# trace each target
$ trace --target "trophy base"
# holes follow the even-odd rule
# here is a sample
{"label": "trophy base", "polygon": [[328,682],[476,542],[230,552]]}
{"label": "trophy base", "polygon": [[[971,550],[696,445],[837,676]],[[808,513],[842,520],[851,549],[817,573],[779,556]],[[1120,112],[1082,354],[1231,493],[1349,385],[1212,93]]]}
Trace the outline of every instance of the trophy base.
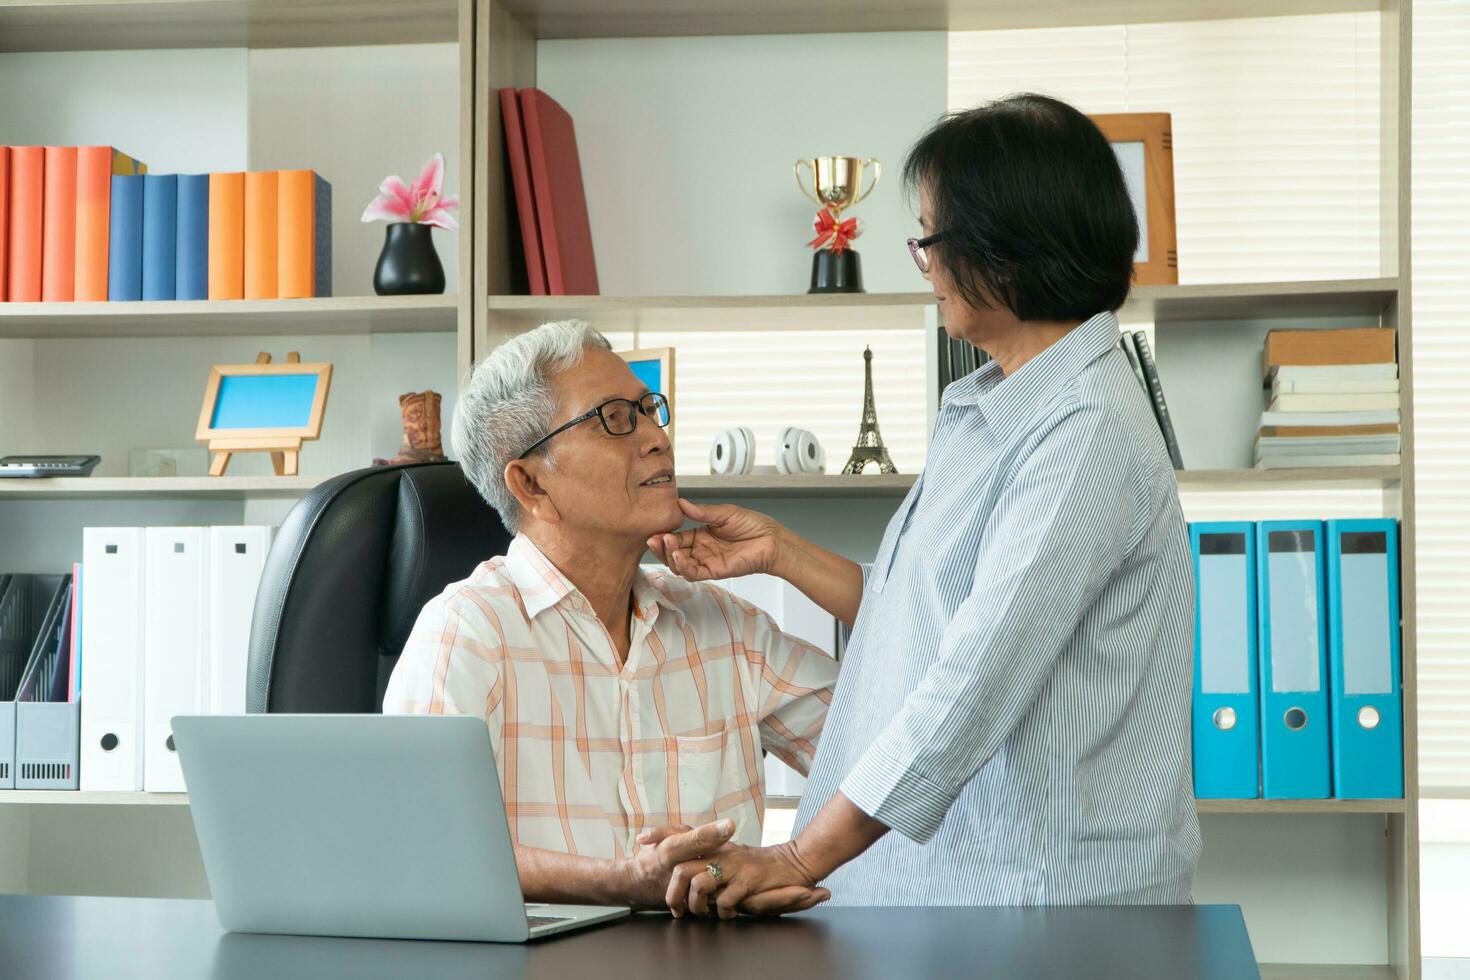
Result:
{"label": "trophy base", "polygon": [[835,255],[828,249],[819,249],[814,253],[809,293],[863,293],[860,257],[855,250],[848,248],[839,255]]}

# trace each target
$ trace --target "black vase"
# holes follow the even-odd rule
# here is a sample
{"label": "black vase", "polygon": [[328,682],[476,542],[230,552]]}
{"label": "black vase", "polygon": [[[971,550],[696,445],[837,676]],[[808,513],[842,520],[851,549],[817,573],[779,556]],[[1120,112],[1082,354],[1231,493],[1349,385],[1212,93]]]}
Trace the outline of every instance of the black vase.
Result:
{"label": "black vase", "polygon": [[860,258],[856,250],[849,248],[837,255],[824,248],[814,253],[809,293],[863,293]]}
{"label": "black vase", "polygon": [[442,294],[446,288],[445,274],[431,237],[433,225],[413,223],[391,223],[387,226],[385,242],[374,272],[373,285],[377,295],[399,295]]}

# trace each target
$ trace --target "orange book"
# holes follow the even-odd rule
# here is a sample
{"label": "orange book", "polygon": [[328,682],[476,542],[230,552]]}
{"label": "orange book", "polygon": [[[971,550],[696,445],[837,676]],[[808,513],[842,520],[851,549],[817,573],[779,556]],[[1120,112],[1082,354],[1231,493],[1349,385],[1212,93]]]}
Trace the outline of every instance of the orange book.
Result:
{"label": "orange book", "polygon": [[245,173],[211,173],[209,182],[208,247],[208,299],[213,300],[242,299],[244,294],[244,235]]}
{"label": "orange book", "polygon": [[331,295],[331,186],[312,170],[279,171],[278,189],[279,201],[278,228],[278,293],[281,298],[302,298]]}
{"label": "orange book", "polygon": [[77,147],[49,147],[45,148],[42,278],[42,300],[49,302],[71,302],[74,298],[77,155]]}
{"label": "orange book", "polygon": [[13,302],[36,302],[41,300],[44,169],[44,147],[16,147],[11,152],[9,199],[8,290],[9,300]]}
{"label": "orange book", "polygon": [[0,146],[0,302],[6,302],[8,295],[8,212],[10,169],[10,146]]}
{"label": "orange book", "polygon": [[111,180],[113,175],[134,175],[146,173],[146,166],[111,146],[85,146],[77,148],[75,211],[74,298],[78,301],[104,301],[108,298]]}
{"label": "orange book", "polygon": [[244,223],[244,299],[275,299],[278,295],[277,284],[278,262],[277,254],[278,234],[278,176],[276,171],[245,173]]}
{"label": "orange book", "polygon": [[1396,363],[1396,332],[1393,328],[1377,327],[1312,330],[1272,330],[1267,334],[1263,357],[1263,369],[1268,375],[1272,367],[1291,365],[1313,366]]}
{"label": "orange book", "polygon": [[1363,425],[1310,427],[1290,426],[1261,426],[1260,435],[1267,437],[1293,437],[1397,435],[1401,432],[1397,423]]}

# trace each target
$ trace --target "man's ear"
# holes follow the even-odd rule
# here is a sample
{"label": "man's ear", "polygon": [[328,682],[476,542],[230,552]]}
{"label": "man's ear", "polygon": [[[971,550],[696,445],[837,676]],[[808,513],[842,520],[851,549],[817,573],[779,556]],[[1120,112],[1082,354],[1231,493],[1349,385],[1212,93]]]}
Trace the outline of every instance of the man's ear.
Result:
{"label": "man's ear", "polygon": [[515,459],[507,463],[503,476],[507,487],[518,502],[524,514],[532,516],[543,523],[550,524],[560,523],[560,514],[545,488],[538,479],[532,461]]}

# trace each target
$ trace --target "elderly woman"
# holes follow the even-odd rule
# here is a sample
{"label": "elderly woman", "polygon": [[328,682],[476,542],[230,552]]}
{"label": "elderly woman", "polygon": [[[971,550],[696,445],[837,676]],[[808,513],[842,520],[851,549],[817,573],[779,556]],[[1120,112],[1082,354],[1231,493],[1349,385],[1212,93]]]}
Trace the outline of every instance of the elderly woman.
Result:
{"label": "elderly woman", "polygon": [[872,564],[861,567],[811,545],[769,519],[739,508],[682,506],[702,527],[650,540],[664,562],[687,579],[725,575],[732,568],[780,573],[853,627],[836,696],[791,842],[770,849],[730,847],[716,857],[682,864],[670,885],[670,907],[730,917],[764,889],[826,882],[839,905],[1187,903],[1200,843],[1192,796],[1189,745],[1193,584],[1177,485],[1152,411],[1118,343],[1116,312],[1127,297],[1139,231],[1119,166],[1101,131],[1075,108],[1051,99],[1024,94],[946,118],[921,139],[906,162],[906,181],[919,195],[922,234],[908,245],[934,293],[948,333],[989,353],[991,363],[945,390],[924,470],[892,519]]}
{"label": "elderly woman", "polygon": [[[731,841],[759,843],[763,803],[761,752],[771,751],[804,773],[809,768],[837,677],[837,663],[817,648],[780,632],[769,617],[718,588],[640,569],[647,537],[682,525],[667,425],[671,409],[662,394],[648,391],[602,336],[582,322],[546,324],[500,346],[477,366],[457,405],[452,436],[464,473],[516,535],[504,556],[493,556],[424,606],[384,695],[384,712],[464,713],[485,718],[504,795],[523,892],[528,900],[661,907],[674,866]],[[767,913],[805,908],[828,897],[825,890],[799,885],[767,893],[755,906]]]}

